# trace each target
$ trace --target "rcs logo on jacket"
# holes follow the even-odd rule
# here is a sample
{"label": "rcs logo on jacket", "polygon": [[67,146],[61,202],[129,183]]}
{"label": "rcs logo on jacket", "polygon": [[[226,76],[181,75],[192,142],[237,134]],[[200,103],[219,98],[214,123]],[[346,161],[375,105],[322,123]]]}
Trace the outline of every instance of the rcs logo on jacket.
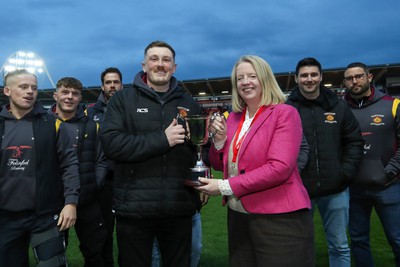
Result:
{"label": "rcs logo on jacket", "polygon": [[332,112],[326,112],[325,114],[324,112],[325,118],[325,123],[337,123],[337,120],[335,118],[336,113]]}

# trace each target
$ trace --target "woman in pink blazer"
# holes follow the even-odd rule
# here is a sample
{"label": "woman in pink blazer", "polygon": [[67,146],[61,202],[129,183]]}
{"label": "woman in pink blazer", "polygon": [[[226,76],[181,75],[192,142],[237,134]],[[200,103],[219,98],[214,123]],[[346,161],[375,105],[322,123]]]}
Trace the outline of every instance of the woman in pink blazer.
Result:
{"label": "woman in pink blazer", "polygon": [[302,136],[301,120],[296,109],[284,104],[285,98],[276,81],[268,63],[258,56],[243,56],[238,60],[233,69],[231,77],[232,85],[232,112],[225,123],[224,117],[218,116],[211,118],[209,131],[213,134],[213,144],[210,149],[209,160],[214,169],[223,170],[224,176],[222,180],[198,178],[204,185],[196,188],[209,195],[224,195],[224,204],[228,206],[228,235],[230,266],[250,266],[254,267],[267,266],[314,266],[313,231],[313,223],[310,208],[310,200],[299,175],[296,162],[300,147]]}

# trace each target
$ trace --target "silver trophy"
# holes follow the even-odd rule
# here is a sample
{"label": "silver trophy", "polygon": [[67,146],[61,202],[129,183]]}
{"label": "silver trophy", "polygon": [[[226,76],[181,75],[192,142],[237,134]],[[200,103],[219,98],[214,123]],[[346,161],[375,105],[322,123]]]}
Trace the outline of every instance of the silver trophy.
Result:
{"label": "silver trophy", "polygon": [[194,115],[185,117],[187,127],[189,127],[188,136],[192,142],[197,148],[197,160],[195,166],[191,170],[191,175],[190,179],[185,179],[185,184],[189,186],[198,186],[203,184],[198,180],[199,177],[210,178],[210,168],[207,167],[202,160],[202,147],[206,144],[208,140],[208,136],[207,125],[208,116],[204,115]]}

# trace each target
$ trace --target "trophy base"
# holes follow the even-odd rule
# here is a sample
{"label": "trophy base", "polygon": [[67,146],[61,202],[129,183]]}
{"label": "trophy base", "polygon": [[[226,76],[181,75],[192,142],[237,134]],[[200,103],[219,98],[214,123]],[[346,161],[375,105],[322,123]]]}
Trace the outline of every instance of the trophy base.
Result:
{"label": "trophy base", "polygon": [[204,185],[204,184],[197,180],[198,181],[186,180],[185,179],[184,183],[186,186],[195,187],[199,186]]}
{"label": "trophy base", "polygon": [[210,169],[204,166],[197,166],[193,168],[191,168],[191,175],[190,179],[186,179],[184,182],[184,184],[188,186],[195,187],[203,185],[205,185],[199,181],[198,178],[201,177],[206,178],[210,178]]}

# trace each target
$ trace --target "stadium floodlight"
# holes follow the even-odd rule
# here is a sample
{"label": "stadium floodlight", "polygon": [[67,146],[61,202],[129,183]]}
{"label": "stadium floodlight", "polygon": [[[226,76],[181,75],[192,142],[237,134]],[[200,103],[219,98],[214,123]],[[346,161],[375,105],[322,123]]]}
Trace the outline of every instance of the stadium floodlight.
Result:
{"label": "stadium floodlight", "polygon": [[50,82],[52,87],[55,88],[55,85],[48,71],[43,59],[37,54],[33,52],[27,51],[17,51],[7,58],[6,62],[2,66],[0,71],[3,75],[3,79],[8,72],[18,69],[25,69],[32,73],[36,74],[39,79],[39,75],[45,74]]}

